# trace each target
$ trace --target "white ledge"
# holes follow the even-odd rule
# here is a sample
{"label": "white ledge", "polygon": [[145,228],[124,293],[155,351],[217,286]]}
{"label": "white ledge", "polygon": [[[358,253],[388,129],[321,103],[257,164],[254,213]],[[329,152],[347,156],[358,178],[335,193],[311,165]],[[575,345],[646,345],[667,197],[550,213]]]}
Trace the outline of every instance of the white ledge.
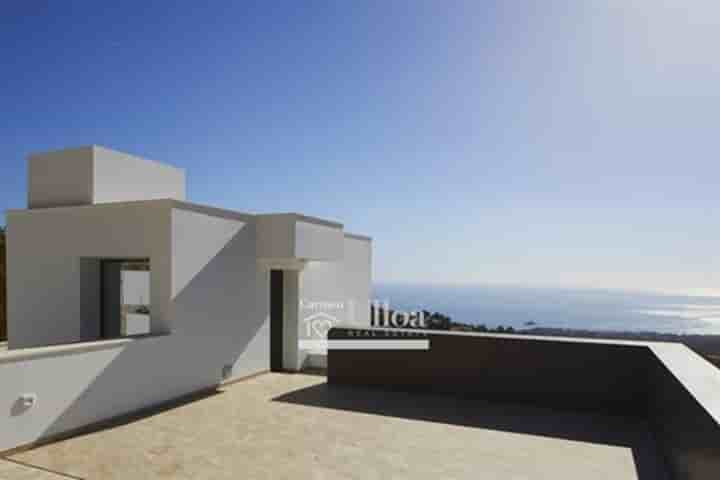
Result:
{"label": "white ledge", "polygon": [[716,422],[720,425],[720,370],[688,347],[679,343],[649,345],[655,355]]}
{"label": "white ledge", "polygon": [[67,344],[37,347],[14,349],[0,351],[0,365],[22,361],[43,358],[60,356],[102,350],[118,348],[136,341],[163,337],[168,335],[144,335],[137,336],[88,342],[82,342]]}

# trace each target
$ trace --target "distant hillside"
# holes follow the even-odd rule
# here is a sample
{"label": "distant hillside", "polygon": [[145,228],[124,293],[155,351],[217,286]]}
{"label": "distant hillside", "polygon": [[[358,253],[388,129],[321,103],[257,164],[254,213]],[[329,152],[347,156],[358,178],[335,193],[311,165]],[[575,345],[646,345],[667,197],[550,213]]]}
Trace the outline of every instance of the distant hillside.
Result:
{"label": "distant hillside", "polygon": [[7,336],[7,331],[6,286],[6,257],[5,234],[4,227],[0,227],[0,341],[6,340]]}

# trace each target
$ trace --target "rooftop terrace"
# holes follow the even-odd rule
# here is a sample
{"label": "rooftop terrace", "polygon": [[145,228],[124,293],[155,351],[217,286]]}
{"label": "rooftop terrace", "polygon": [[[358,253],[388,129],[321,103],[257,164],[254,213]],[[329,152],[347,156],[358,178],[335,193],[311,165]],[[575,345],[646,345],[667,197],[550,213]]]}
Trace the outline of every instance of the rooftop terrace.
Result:
{"label": "rooftop terrace", "polygon": [[647,425],[640,420],[586,413],[571,413],[535,407],[490,403],[444,395],[392,392],[364,387],[327,384],[323,376],[271,373],[223,387],[220,391],[146,416],[131,418],[108,428],[11,455],[0,463],[0,480],[45,480],[107,478],[215,478],[293,479],[304,478],[448,478],[521,479],[531,478],[574,479],[662,479],[666,476]]}

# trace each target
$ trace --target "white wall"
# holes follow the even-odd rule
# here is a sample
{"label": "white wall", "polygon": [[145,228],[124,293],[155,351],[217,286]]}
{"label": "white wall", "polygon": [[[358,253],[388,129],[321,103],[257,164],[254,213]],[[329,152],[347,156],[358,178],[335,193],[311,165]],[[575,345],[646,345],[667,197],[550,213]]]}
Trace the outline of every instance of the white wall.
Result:
{"label": "white wall", "polygon": [[96,146],[93,148],[94,156],[93,189],[93,203],[120,202],[141,200],[164,199],[185,200],[186,192],[185,171],[171,166],[102,147]]}
{"label": "white wall", "polygon": [[28,160],[28,208],[41,208],[86,205],[99,203],[122,202],[159,199],[185,200],[186,192],[186,182],[184,170],[124,153],[97,146],[87,146],[31,155]]}
{"label": "white wall", "polygon": [[[148,202],[141,208],[115,206],[60,212],[38,211],[29,215],[16,213],[9,216],[14,236],[10,248],[13,265],[14,322],[32,318],[36,327],[51,328],[58,337],[65,328],[61,324],[77,325],[69,311],[78,312],[76,288],[79,280],[73,266],[80,253],[101,256],[133,257],[141,253],[150,257],[154,283],[158,264],[153,237],[169,256],[159,289],[167,294],[166,311],[170,335],[92,343],[89,352],[81,345],[10,351],[0,356],[0,451],[32,442],[42,437],[66,431],[215,386],[223,380],[223,370],[229,365],[230,379],[269,370],[269,280],[267,272],[257,267],[255,228],[253,219],[228,218],[172,207],[166,202]],[[116,224],[125,218],[146,220],[144,236],[111,240]],[[25,411],[19,404],[20,396],[26,393],[38,394],[38,404]],[[50,314],[53,306],[60,308],[64,302],[70,305],[59,320],[59,326],[48,319],[59,319]],[[44,230],[59,224],[72,226],[57,238]],[[31,235],[28,248],[16,245],[21,235]],[[50,248],[58,239],[61,243],[47,255],[42,255],[43,248]],[[27,337],[35,341],[37,328],[27,328]],[[47,279],[38,279],[46,270]],[[153,282],[153,302],[157,301]],[[56,283],[64,278],[68,285]],[[52,260],[67,256],[69,260]],[[37,262],[31,256],[40,255]]]}
{"label": "white wall", "polygon": [[342,265],[344,276],[345,296],[352,302],[354,310],[353,317],[346,319],[360,325],[370,325],[370,303],[372,292],[372,243],[370,239],[355,237],[346,235],[344,241],[344,255]]}
{"label": "white wall", "polygon": [[259,258],[276,259],[287,259],[294,258],[294,215],[290,214],[269,214],[256,216],[257,240],[257,253]]}
{"label": "white wall", "polygon": [[343,225],[290,213],[292,214],[273,214],[257,216],[258,234],[257,238],[258,252],[258,257],[267,259],[284,260],[341,260],[343,256]]}
{"label": "white wall", "polygon": [[79,294],[80,298],[80,340],[85,341],[91,341],[99,338],[101,332],[100,321],[102,313],[101,310],[101,284],[99,280],[101,277],[100,259],[80,258],[80,290]]}
{"label": "white wall", "polygon": [[344,236],[341,226],[333,226],[303,221],[297,221],[295,224],[295,257],[310,260],[341,260],[343,257],[343,240]]}
{"label": "white wall", "polygon": [[67,149],[54,152],[31,154],[28,159],[28,208],[43,208],[61,206],[84,205],[92,203],[93,199],[93,161],[94,151],[92,146]]}
{"label": "white wall", "polygon": [[111,258],[149,258],[151,263],[151,313],[154,333],[169,332],[170,264],[170,211],[168,202],[151,202],[8,212],[7,257],[8,279],[8,332],[10,349],[87,340],[95,330],[91,324],[98,320],[92,318],[92,305],[84,302],[92,288],[86,259]]}
{"label": "white wall", "polygon": [[283,336],[283,368],[290,371],[299,370],[301,367],[298,344],[299,334],[299,272],[294,270],[283,270]]}
{"label": "white wall", "polygon": [[122,303],[125,305],[145,305],[149,304],[150,298],[150,271],[141,271],[121,270],[122,284]]}
{"label": "white wall", "polygon": [[128,336],[146,334],[151,333],[151,320],[150,315],[142,314],[126,314],[124,318],[124,324],[122,327],[122,335]]}
{"label": "white wall", "polygon": [[[371,262],[372,242],[368,239],[343,236],[343,258],[340,262],[326,261],[310,261],[300,273],[299,298],[304,307],[299,310],[299,338],[308,338],[307,322],[312,321],[318,313],[328,315],[328,319],[335,325],[339,324],[370,325],[369,303],[371,292]],[[307,352],[299,352],[299,365],[306,365]]]}
{"label": "white wall", "polygon": [[215,217],[196,212],[172,209],[172,256],[173,260],[172,301],[173,333],[188,335],[197,343],[196,351],[205,355],[209,349],[221,356],[214,368],[219,375],[224,365],[232,366],[232,377],[241,377],[269,369],[269,277],[267,272],[257,267],[255,224],[249,216],[246,220]]}
{"label": "white wall", "polygon": [[[105,342],[97,343],[102,349],[11,361],[6,359],[17,353],[10,352],[0,355],[0,451],[27,444],[43,437],[67,431],[173,399],[183,395],[216,386],[221,380],[221,365],[232,353],[228,348],[228,342],[210,343],[202,338],[196,339],[191,336],[173,335],[126,340]],[[20,396],[27,393],[36,394],[38,398],[36,407],[26,410],[21,408],[19,402]]]}

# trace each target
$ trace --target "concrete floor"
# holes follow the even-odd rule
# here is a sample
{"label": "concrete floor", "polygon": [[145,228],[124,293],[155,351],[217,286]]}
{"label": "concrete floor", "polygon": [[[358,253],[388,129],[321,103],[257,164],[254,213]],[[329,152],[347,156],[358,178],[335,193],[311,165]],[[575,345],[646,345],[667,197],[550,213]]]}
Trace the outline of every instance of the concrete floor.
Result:
{"label": "concrete floor", "polygon": [[10,461],[0,459],[0,480],[67,480],[68,477],[48,472],[34,466],[28,466]]}
{"label": "concrete floor", "polygon": [[65,478],[102,479],[209,479],[385,479],[389,478],[438,479],[482,478],[487,479],[656,479],[665,477],[645,425],[631,420],[555,412],[533,408],[490,404],[452,397],[401,393],[325,385],[325,377],[309,375],[267,374],[223,388],[221,392],[141,419],[11,456],[10,462],[0,460],[0,480],[55,480]]}

